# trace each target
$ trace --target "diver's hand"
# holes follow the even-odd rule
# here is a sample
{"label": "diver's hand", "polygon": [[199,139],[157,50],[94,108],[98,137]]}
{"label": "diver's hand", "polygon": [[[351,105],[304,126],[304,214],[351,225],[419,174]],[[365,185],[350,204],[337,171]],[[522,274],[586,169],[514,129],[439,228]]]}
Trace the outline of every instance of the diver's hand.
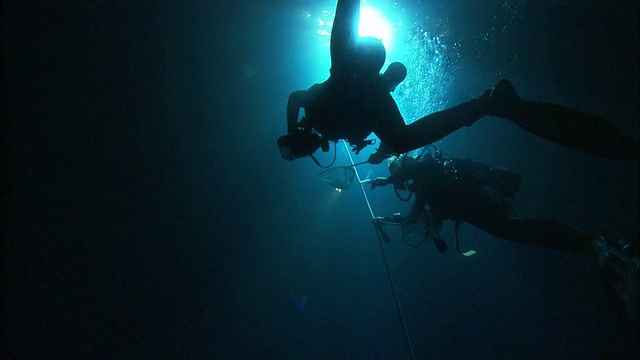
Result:
{"label": "diver's hand", "polygon": [[389,157],[389,154],[380,151],[376,151],[369,156],[368,161],[369,163],[373,165],[377,165],[381,163],[387,158]]}
{"label": "diver's hand", "polygon": [[389,184],[388,178],[378,177],[370,182],[371,186],[372,191],[373,190],[378,186],[384,186]]}

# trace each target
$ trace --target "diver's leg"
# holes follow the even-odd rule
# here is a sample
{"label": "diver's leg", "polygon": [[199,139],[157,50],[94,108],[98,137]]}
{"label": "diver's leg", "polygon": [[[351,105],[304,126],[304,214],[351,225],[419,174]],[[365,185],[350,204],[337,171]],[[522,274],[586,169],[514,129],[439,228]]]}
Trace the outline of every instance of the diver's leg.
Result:
{"label": "diver's leg", "polygon": [[401,153],[419,148],[435,142],[445,137],[458,129],[471,125],[486,114],[486,110],[483,102],[478,99],[474,99],[451,108],[436,112],[419,119],[405,127],[402,132],[400,144],[396,150]]}
{"label": "diver's leg", "polygon": [[475,222],[470,219],[470,223],[494,235],[510,241],[575,253],[587,254],[595,257],[603,280],[610,292],[612,299],[617,306],[627,314],[628,319],[637,325],[639,317],[640,290],[638,285],[639,273],[637,255],[630,254],[619,246],[613,245],[605,238],[592,236],[560,223],[554,220],[537,218],[522,219],[502,217],[497,219],[485,219]]}
{"label": "diver's leg", "polygon": [[555,220],[542,218],[527,218],[523,219],[514,217],[511,209],[507,207],[507,202],[496,199],[480,186],[475,186],[464,189],[463,206],[460,211],[461,219],[493,235],[509,241],[543,247],[553,248],[559,250],[580,253],[585,253],[591,251],[592,241],[596,238],[587,234],[563,224]]}
{"label": "diver's leg", "polygon": [[479,227],[491,234],[502,238],[509,241],[541,247],[547,247],[566,252],[581,253],[590,253],[592,250],[592,243],[594,237],[552,219],[538,218],[527,218],[523,219],[506,216],[494,218],[477,225]]}
{"label": "diver's leg", "polygon": [[486,115],[498,116],[510,120],[523,129],[553,142],[595,155],[638,162],[640,154],[640,143],[625,136],[610,122],[603,118],[556,104],[533,102],[520,99],[511,84],[506,80],[501,80],[492,91],[486,91],[481,97],[426,116],[405,127],[399,136],[402,140],[398,148],[394,147],[396,152],[406,152],[435,142],[463,127],[470,126],[476,121]]}
{"label": "diver's leg", "polygon": [[466,158],[468,159],[455,159],[455,166],[461,176],[478,179],[482,185],[488,186],[498,191],[504,198],[513,198],[521,187],[521,175],[509,169],[485,164]]}
{"label": "diver's leg", "polygon": [[503,79],[495,87],[488,102],[488,114],[502,117],[510,120],[523,129],[553,142],[595,155],[638,162],[640,151],[640,144],[636,141],[623,135],[615,125],[606,119],[563,106],[555,104],[528,101],[519,98],[514,88],[508,80]]}
{"label": "diver's leg", "polygon": [[349,49],[358,36],[358,30],[360,11],[360,0],[338,0],[336,7],[334,20],[331,32],[330,45],[332,68],[337,69],[342,68],[344,63],[349,60]]}
{"label": "diver's leg", "polygon": [[539,136],[562,145],[603,157],[629,160],[637,162],[640,150],[639,143],[623,135],[614,124],[603,118],[559,105],[526,101],[522,101],[519,111],[513,120],[518,126]]}

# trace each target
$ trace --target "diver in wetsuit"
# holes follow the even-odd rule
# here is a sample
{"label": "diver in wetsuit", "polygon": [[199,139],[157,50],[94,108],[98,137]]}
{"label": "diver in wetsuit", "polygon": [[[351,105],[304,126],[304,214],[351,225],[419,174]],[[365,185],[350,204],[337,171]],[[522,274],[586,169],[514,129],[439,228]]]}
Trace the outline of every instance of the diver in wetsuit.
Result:
{"label": "diver in wetsuit", "polygon": [[[486,165],[467,159],[447,158],[436,153],[436,155],[416,156],[409,154],[391,158],[389,162],[390,177],[371,180],[371,188],[393,184],[395,188],[409,188],[415,195],[415,201],[408,217],[396,219],[404,225],[410,225],[424,220],[425,206],[428,205],[429,220],[436,224],[446,220],[469,223],[493,235],[509,241],[575,253],[591,254],[597,260],[609,285],[626,308],[631,318],[638,322],[638,257],[630,244],[604,237],[591,235],[549,218],[518,218],[512,206],[504,199],[514,197],[520,187],[520,175],[510,170]],[[447,248],[437,244],[439,251]]]}
{"label": "diver in wetsuit", "polygon": [[[359,37],[357,33],[360,13],[360,0],[338,0],[330,41],[331,66],[329,78],[324,83],[315,84],[307,90],[296,91],[290,94],[287,106],[287,124],[288,134],[278,140],[283,158],[291,160],[298,157],[310,155],[322,144],[325,151],[327,141],[348,140],[357,153],[369,143],[365,138],[373,132],[372,121],[377,118],[373,111],[378,111],[372,105],[376,98],[389,104],[380,109],[398,108],[389,94],[406,77],[407,71],[405,66],[398,62],[390,64],[386,71],[381,75],[381,70],[386,58],[386,51],[381,41],[373,37]],[[305,116],[299,123],[298,118],[301,109],[305,110]],[[403,121],[401,116],[387,118]]]}
{"label": "diver in wetsuit", "polygon": [[[390,93],[406,76],[404,65],[397,63],[380,76],[380,71],[387,55],[381,41],[371,37],[359,38],[357,31],[359,20],[360,0],[338,0],[330,42],[331,62],[330,76],[325,82],[314,85],[307,90],[295,91],[290,95],[287,106],[287,134],[278,139],[282,157],[289,160],[310,155],[321,146],[327,152],[329,141],[347,140],[357,152],[373,142],[366,139],[373,131],[382,142],[377,151],[370,156],[369,163],[378,164],[392,154],[400,154],[433,143],[463,127],[468,126],[485,116],[498,116],[509,120],[523,129],[553,142],[595,155],[638,162],[640,143],[623,135],[609,120],[559,105],[528,101],[520,98],[511,83],[505,79],[479,97],[445,110],[430,114],[408,125],[405,121]],[[305,110],[305,116],[299,121],[300,108]]]}

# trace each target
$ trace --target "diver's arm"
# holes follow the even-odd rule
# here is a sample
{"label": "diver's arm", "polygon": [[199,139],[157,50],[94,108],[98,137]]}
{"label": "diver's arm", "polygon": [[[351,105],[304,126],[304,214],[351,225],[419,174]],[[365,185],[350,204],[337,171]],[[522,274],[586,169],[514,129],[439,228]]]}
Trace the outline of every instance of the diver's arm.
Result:
{"label": "diver's arm", "polygon": [[380,146],[377,148],[375,152],[370,155],[367,161],[371,164],[376,165],[382,163],[383,160],[386,159],[392,155],[393,155],[393,151],[392,150],[385,142],[381,141]]}
{"label": "diver's arm", "polygon": [[394,181],[390,180],[392,176],[386,178],[384,177],[378,177],[370,182],[371,191],[372,189],[373,191],[376,187],[381,186],[385,186],[392,183]]}
{"label": "diver's arm", "polygon": [[287,126],[289,135],[298,131],[298,120],[300,109],[305,107],[308,101],[309,95],[307,90],[302,90],[300,91],[296,91],[290,94],[287,105]]}
{"label": "diver's arm", "polygon": [[336,10],[335,12],[331,35],[331,41],[344,41],[351,42],[358,38],[358,29],[360,14],[361,0],[338,0],[336,6]]}
{"label": "diver's arm", "polygon": [[348,62],[351,54],[350,50],[354,43],[358,37],[358,29],[360,13],[360,0],[338,0],[331,32],[330,45],[331,61],[333,70],[340,69],[343,67],[344,63]]}
{"label": "diver's arm", "polygon": [[401,171],[400,172],[393,174],[388,177],[384,178],[385,177],[379,177],[371,181],[371,190],[375,189],[375,187],[380,186],[385,186],[392,183],[404,181],[406,180],[404,173],[403,175]]}

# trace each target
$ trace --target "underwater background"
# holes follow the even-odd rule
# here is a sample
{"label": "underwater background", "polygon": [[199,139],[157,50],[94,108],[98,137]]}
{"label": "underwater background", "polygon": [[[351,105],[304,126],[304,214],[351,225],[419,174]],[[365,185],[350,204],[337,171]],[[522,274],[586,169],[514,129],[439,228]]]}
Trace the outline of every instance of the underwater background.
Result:
{"label": "underwater background", "polygon": [[[429,242],[414,250],[404,245],[399,233],[390,228],[391,244],[379,244],[364,197],[356,182],[340,193],[317,178],[321,169],[308,159],[282,160],[275,140],[286,132],[285,107],[289,93],[325,80],[329,70],[328,34],[335,0],[211,1],[153,1],[30,2],[5,1],[2,5],[2,353],[3,359],[56,358],[297,359],[407,359],[411,357],[385,269],[384,251],[416,358],[457,359],[638,359],[638,328],[626,322],[607,295],[594,261],[588,257],[510,243],[464,224],[460,229],[462,247],[479,252],[466,258],[455,253],[451,223],[441,233],[451,249],[441,255]],[[638,140],[640,50],[637,1],[556,0],[516,1],[439,0],[368,0],[367,4],[381,10],[393,31],[386,62],[404,61],[410,76],[393,94],[408,121],[477,96],[503,78],[509,78],[523,98],[562,104],[609,118],[627,135]],[[513,203],[521,216],[549,216],[588,232],[638,241],[639,221],[638,164],[595,157],[542,140],[501,119],[488,117],[433,144],[446,153],[509,168],[523,175],[523,184]],[[389,188],[366,189],[375,216],[410,210]],[[387,176],[386,163],[358,166],[361,176]],[[338,144],[336,166],[349,165],[349,158]],[[317,155],[322,163],[330,162],[333,152]],[[366,160],[371,148],[354,158],[355,162]]]}

